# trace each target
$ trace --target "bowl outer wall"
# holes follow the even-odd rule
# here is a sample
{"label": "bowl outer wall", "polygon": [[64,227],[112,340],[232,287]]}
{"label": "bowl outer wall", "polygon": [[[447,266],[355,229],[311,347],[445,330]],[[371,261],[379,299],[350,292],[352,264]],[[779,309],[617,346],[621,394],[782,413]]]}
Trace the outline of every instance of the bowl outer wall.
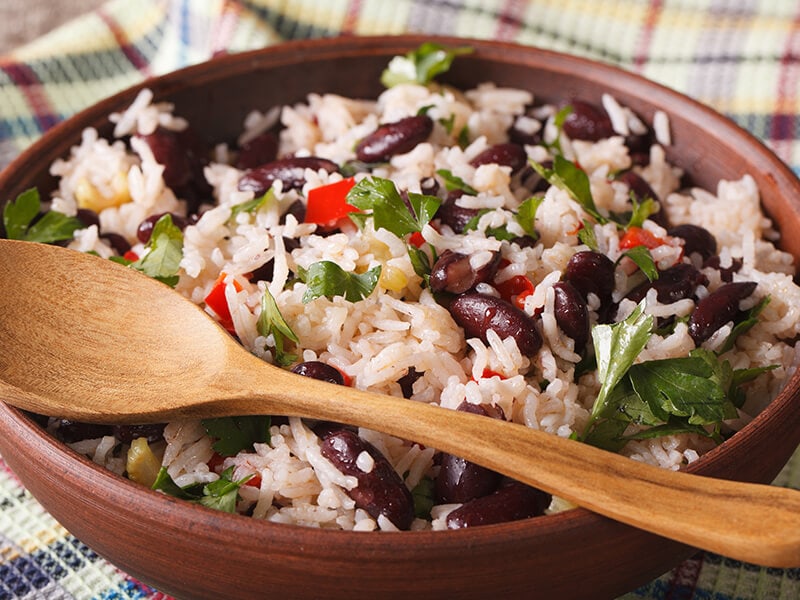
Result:
{"label": "bowl outer wall", "polygon": [[[530,597],[585,597],[587,588],[597,597],[611,597],[652,579],[692,553],[689,548],[605,519],[581,509],[539,519],[461,531],[365,535],[278,525],[225,515],[151,492],[115,476],[66,449],[16,411],[0,405],[0,452],[34,496],[78,538],[136,577],[180,598],[224,596],[234,590],[237,597],[257,597],[267,592],[281,592],[296,597],[349,597],[367,594],[440,596],[458,590],[460,598],[500,593]],[[607,91],[649,121],[657,108],[669,113],[674,146],[667,149],[669,159],[693,173],[695,183],[713,189],[720,178],[734,179],[750,172],[759,186],[765,207],[785,231],[800,231],[800,184],[788,168],[757,140],[715,112],[668,89],[609,66],[538,49],[494,42],[468,41],[477,52],[458,59],[444,80],[464,89],[489,79],[506,86],[527,87],[546,100],[580,97],[595,102]],[[169,99],[191,123],[202,123],[208,140],[233,140],[250,109],[302,101],[308,92],[329,92],[372,99],[382,90],[377,78],[391,56],[409,51],[432,36],[406,36],[382,38],[345,38],[300,42],[222,58],[146,82],[160,100]],[[689,469],[714,476],[761,482],[770,482],[800,442],[797,374],[777,400],[732,439],[703,457]],[[44,193],[55,186],[46,169],[53,159],[66,155],[87,125],[109,135],[108,113],[126,108],[141,85],[103,101],[53,128],[0,175],[0,199],[12,198],[35,183]],[[800,236],[784,236],[783,247],[800,257]],[[447,45],[463,45],[465,40],[436,38]]]}

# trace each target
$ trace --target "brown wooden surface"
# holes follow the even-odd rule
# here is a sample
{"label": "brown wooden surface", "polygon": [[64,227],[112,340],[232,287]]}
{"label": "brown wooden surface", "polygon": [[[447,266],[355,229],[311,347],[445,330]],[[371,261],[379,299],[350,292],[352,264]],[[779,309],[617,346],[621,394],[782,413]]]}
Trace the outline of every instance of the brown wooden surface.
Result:
{"label": "brown wooden surface", "polygon": [[[233,580],[238,598],[261,597],[270,592],[292,597],[405,597],[446,597],[456,590],[459,597],[584,597],[587,589],[599,598],[616,596],[662,573],[690,554],[691,549],[580,509],[522,522],[457,531],[362,535],[282,526],[214,512],[158,495],[119,478],[68,451],[12,409],[0,405],[0,452],[35,496],[74,534],[137,578],[181,597],[227,597]],[[474,84],[488,76],[500,84],[534,88],[541,99],[556,99],[575,94],[594,101],[606,90],[649,120],[655,107],[671,113],[674,142],[685,147],[673,159],[696,174],[696,183],[713,188],[720,177],[733,178],[750,171],[764,194],[765,204],[783,228],[797,228],[800,221],[800,185],[787,168],[750,136],[716,114],[672,92],[616,70],[533,49],[476,42],[477,54],[458,62],[448,78],[457,85]],[[226,58],[149,83],[159,98],[176,102],[178,112],[193,121],[214,111],[207,133],[216,140],[233,138],[244,114],[253,107],[300,100],[307,91],[328,91],[373,97],[379,90],[377,76],[390,56],[417,46],[423,39],[357,39],[311,42]],[[730,440],[693,465],[692,470],[721,477],[769,482],[800,442],[800,415],[796,385]],[[106,114],[129,103],[134,92],[113,98],[54,130],[0,177],[0,197],[11,197],[32,184],[52,185],[45,171],[53,157],[65,154],[85,125],[104,125]],[[798,236],[786,247],[800,257]],[[725,156],[726,161],[707,159],[708,155]]]}

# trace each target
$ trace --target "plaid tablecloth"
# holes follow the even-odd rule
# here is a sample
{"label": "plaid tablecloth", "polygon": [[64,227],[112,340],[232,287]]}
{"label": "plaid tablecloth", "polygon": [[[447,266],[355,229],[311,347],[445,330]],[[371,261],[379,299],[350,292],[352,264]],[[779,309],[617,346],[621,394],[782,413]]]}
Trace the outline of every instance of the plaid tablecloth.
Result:
{"label": "plaid tablecloth", "polygon": [[[0,168],[49,127],[100,98],[149,77],[208,59],[222,52],[235,52],[299,38],[417,32],[510,40],[578,54],[617,64],[684,92],[719,110],[766,142],[786,162],[800,173],[800,1],[795,0],[277,0],[111,0],[100,8],[0,59]],[[0,458],[0,600],[15,598],[72,599],[158,599],[166,596],[136,581],[103,560],[53,520],[20,484]],[[626,595],[625,599],[800,599],[800,569],[767,569],[702,552],[656,580]],[[774,483],[800,489],[800,452],[797,453]]]}

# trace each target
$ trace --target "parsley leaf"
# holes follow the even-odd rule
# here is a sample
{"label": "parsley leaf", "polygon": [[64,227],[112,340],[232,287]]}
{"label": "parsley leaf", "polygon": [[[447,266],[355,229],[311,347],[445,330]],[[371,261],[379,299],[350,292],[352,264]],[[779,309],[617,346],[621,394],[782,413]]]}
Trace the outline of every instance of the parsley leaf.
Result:
{"label": "parsley leaf", "polygon": [[609,220],[599,212],[594,202],[589,179],[586,173],[574,163],[557,153],[553,161],[553,169],[548,168],[531,160],[530,163],[535,170],[552,185],[567,192],[586,212],[600,223],[605,223]]}
{"label": "parsley leaf", "polygon": [[178,273],[183,255],[183,233],[172,221],[171,215],[167,213],[157,220],[153,228],[150,239],[147,245],[148,253],[138,260],[130,264],[130,267],[140,271],[149,276],[173,287],[178,283],[179,279]]}
{"label": "parsley leaf", "polygon": [[583,225],[579,230],[577,235],[580,242],[585,245],[591,250],[595,251],[599,251],[599,244],[598,244],[594,229],[591,223],[584,219]]}
{"label": "parsley leaf", "polygon": [[408,234],[419,232],[433,218],[441,203],[439,199],[433,196],[413,193],[408,193],[408,198],[411,209],[405,203],[391,180],[378,177],[371,177],[360,180],[347,194],[347,202],[352,205],[362,210],[371,210],[375,229],[383,228],[401,238]]}
{"label": "parsley leaf", "polygon": [[244,212],[249,213],[255,213],[262,207],[275,200],[275,194],[271,186],[264,194],[260,196],[232,207],[229,221],[234,221],[238,215]]}
{"label": "parsley leaf", "polygon": [[735,324],[731,332],[718,352],[719,354],[723,354],[733,348],[737,338],[751,329],[758,321],[758,317],[771,300],[769,296],[765,296],[762,300],[746,312],[744,319]]}
{"label": "parsley leaf", "polygon": [[416,49],[409,52],[404,56],[396,56],[391,60],[381,76],[381,83],[388,88],[405,83],[415,83],[423,85],[427,85],[438,75],[448,70],[456,56],[467,54],[473,52],[473,48],[467,47],[448,48],[436,43],[427,42],[422,44]]}
{"label": "parsley leaf", "polygon": [[72,239],[75,231],[84,227],[83,223],[79,219],[51,210],[45,213],[38,221],[34,222],[41,208],[40,194],[36,188],[31,188],[20,193],[14,201],[10,201],[4,206],[3,215],[3,223],[8,239],[45,243],[51,243],[59,241]]}
{"label": "parsley leaf", "polygon": [[622,253],[621,257],[626,256],[633,261],[651,282],[659,278],[659,274],[655,262],[649,249],[643,245],[639,245],[631,248]]}
{"label": "parsley leaf", "polygon": [[213,445],[214,451],[223,456],[232,456],[243,450],[252,450],[254,443],[268,443],[270,439],[269,429],[271,424],[271,416],[242,416],[240,417],[225,417],[206,419],[202,420],[202,424],[209,436],[217,439]]}
{"label": "parsley leaf", "polygon": [[234,469],[231,467],[222,472],[219,479],[207,484],[195,484],[182,488],[177,485],[168,473],[166,468],[162,466],[151,489],[164,492],[168,495],[229,513],[234,513],[237,500],[239,488],[254,476],[250,475],[238,481],[231,481],[231,475]]}
{"label": "parsley leaf", "polygon": [[457,176],[453,175],[451,171],[446,169],[439,169],[435,172],[444,180],[445,186],[447,191],[460,190],[466,194],[474,196],[478,194],[478,191],[465,182],[463,179]]}
{"label": "parsley leaf", "polygon": [[298,342],[298,338],[281,314],[274,298],[268,289],[265,288],[261,303],[261,311],[257,323],[257,329],[260,335],[265,336],[272,335],[275,343],[275,360],[278,365],[283,366],[287,366],[296,360],[296,355],[290,354],[284,352],[284,343],[286,339],[296,343]]}
{"label": "parsley leaf", "polygon": [[525,200],[520,204],[514,217],[516,221],[522,228],[526,234],[535,239],[538,239],[538,233],[535,228],[535,219],[538,208],[544,200],[544,196],[531,196]]}
{"label": "parsley leaf", "polygon": [[381,272],[381,266],[379,265],[362,274],[348,273],[332,261],[321,261],[311,264],[308,269],[298,268],[298,278],[309,286],[302,299],[303,303],[307,303],[321,296],[331,299],[336,296],[342,296],[350,302],[357,302],[369,296],[377,285]]}

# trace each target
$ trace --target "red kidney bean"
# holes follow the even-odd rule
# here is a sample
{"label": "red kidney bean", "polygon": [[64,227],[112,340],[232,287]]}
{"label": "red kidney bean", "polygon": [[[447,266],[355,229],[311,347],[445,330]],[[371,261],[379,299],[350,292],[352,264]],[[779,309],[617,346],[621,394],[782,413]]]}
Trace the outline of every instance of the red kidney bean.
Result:
{"label": "red kidney bean", "polygon": [[596,294],[602,302],[610,299],[615,285],[615,265],[608,257],[600,253],[592,251],[580,251],[573,255],[568,262],[564,272],[563,279],[572,283],[578,291],[582,293],[585,299],[590,292]]}
{"label": "red kidney bean", "polygon": [[631,192],[639,203],[648,198],[658,201],[658,197],[646,180],[632,170],[628,170],[617,175],[615,179],[628,185],[630,192]]}
{"label": "red kidney bean", "polygon": [[[271,282],[274,275],[274,260],[270,259],[264,264],[252,271],[248,279],[252,283],[263,281]],[[283,237],[283,240],[285,251],[289,253],[300,246],[300,241],[296,239]]]}
{"label": "red kidney bean", "polygon": [[470,263],[470,256],[447,249],[441,254],[432,267],[430,277],[430,286],[433,291],[438,292],[446,291],[451,293],[458,294],[465,292],[475,287],[479,283],[486,282],[492,279],[497,271],[501,258],[500,252],[494,252],[489,262],[476,271],[472,267]]}
{"label": "red kidney bean", "polygon": [[112,426],[108,425],[87,423],[64,419],[60,419],[56,425],[55,434],[57,438],[66,443],[74,443],[82,440],[98,438],[113,434]]}
{"label": "red kidney bean", "polygon": [[575,286],[568,281],[560,281],[552,286],[555,293],[554,302],[554,314],[559,328],[568,336],[573,339],[575,344],[574,349],[576,353],[580,353],[587,343],[590,332],[590,324],[588,310],[585,299]]}
{"label": "red kidney bean", "polygon": [[426,115],[415,115],[390,123],[381,125],[373,132],[360,141],[356,147],[356,156],[358,160],[368,163],[384,162],[389,160],[392,156],[409,152],[428,138],[433,128],[433,120]]}
{"label": "red kidney bean", "polygon": [[174,191],[178,197],[186,199],[189,204],[189,212],[194,212],[202,201],[211,198],[211,187],[204,177],[203,170],[208,161],[209,155],[209,148],[195,133],[191,128],[180,131],[174,131],[159,127],[152,134],[141,136],[150,148],[157,162],[164,166],[163,177],[165,184]]}
{"label": "red kidney bean", "polygon": [[467,338],[476,337],[487,343],[486,333],[489,329],[493,330],[503,339],[510,337],[514,338],[521,353],[528,356],[536,354],[542,346],[542,339],[536,328],[534,319],[523,311],[502,299],[492,296],[473,292],[469,292],[459,296],[450,303],[449,310],[454,319],[464,330]]}
{"label": "red kidney bean", "polygon": [[115,233],[102,233],[98,236],[107,242],[115,251],[118,255],[122,256],[131,249],[131,245],[122,235]]}
{"label": "red kidney bean", "polygon": [[297,374],[340,385],[344,385],[344,378],[342,374],[337,368],[320,361],[308,361],[297,364],[290,370]]}
{"label": "red kidney bean", "polygon": [[694,253],[698,253],[703,260],[707,259],[716,254],[717,247],[717,243],[715,238],[711,232],[701,226],[690,224],[682,224],[671,227],[667,230],[667,234],[672,237],[681,238],[684,242],[684,254],[688,256]]}
{"label": "red kidney bean", "polygon": [[124,443],[131,443],[134,439],[141,438],[146,438],[149,444],[163,439],[163,433],[165,424],[161,424],[120,425],[113,425],[113,435],[119,440]]}
{"label": "red kidney bean", "polygon": [[[434,491],[437,503],[463,503],[490,494],[498,488],[503,478],[501,474],[454,455],[445,453],[440,457],[440,469],[436,479]],[[504,418],[502,410],[490,405],[477,405],[464,401],[456,410],[496,418]]]}
{"label": "red kidney bean", "polygon": [[[304,223],[306,212],[306,206],[304,202],[298,199],[299,200],[294,201],[281,216],[279,220],[279,224],[285,224],[287,215],[293,215],[298,222],[299,223]],[[289,238],[284,238],[285,240]]]}
{"label": "red kidney bean", "polygon": [[236,167],[243,170],[252,169],[275,160],[277,158],[278,146],[278,140],[274,133],[270,131],[266,131],[247,142],[240,148],[236,163]]}
{"label": "red kidney bean", "polygon": [[718,255],[714,255],[705,260],[703,266],[717,270],[720,274],[720,278],[723,282],[730,283],[733,278],[733,274],[737,272],[741,269],[743,262],[741,258],[732,258],[730,267],[720,267],[721,260]]}
{"label": "red kidney bean", "polygon": [[155,224],[160,218],[166,214],[170,215],[174,225],[183,231],[189,225],[197,222],[197,216],[186,217],[173,213],[160,213],[150,216],[140,223],[137,229],[137,237],[141,243],[145,244],[149,242]]}
{"label": "red kidney bean", "polygon": [[435,177],[428,177],[420,182],[420,190],[422,194],[431,196],[435,196],[439,193],[440,185],[438,181],[437,181]]}
{"label": "red kidney bean", "polygon": [[449,192],[447,196],[437,211],[436,216],[442,224],[447,225],[456,233],[463,233],[464,229],[469,222],[479,214],[479,209],[461,207],[456,204],[456,200],[465,193],[461,190],[456,189]]}
{"label": "red kidney bean", "polygon": [[404,398],[411,398],[413,394],[413,385],[423,374],[422,372],[418,372],[412,365],[408,370],[406,374],[398,380]]}
{"label": "red kidney bean", "polygon": [[86,228],[87,228],[93,225],[100,227],[100,223],[98,214],[94,211],[89,209],[78,209],[76,216]]}
{"label": "red kidney bean", "polygon": [[[346,493],[355,501],[356,505],[377,519],[381,514],[394,524],[398,529],[408,530],[414,518],[414,508],[412,495],[401,478],[396,472],[386,458],[373,446],[359,437],[352,431],[344,428],[328,432],[323,438],[321,446],[321,454],[335,465],[339,471],[346,475],[356,477],[359,485]],[[364,472],[357,465],[357,459],[362,452],[366,452],[372,457],[374,464],[370,472]]]}
{"label": "red kidney bean", "polygon": [[275,181],[280,180],[285,190],[302,188],[305,183],[305,172],[307,168],[317,171],[322,169],[330,173],[338,171],[338,165],[330,160],[318,157],[310,156],[308,157],[289,157],[276,160],[252,169],[244,174],[239,180],[238,187],[239,191],[253,191],[256,196],[260,196],[269,190]]}
{"label": "red kidney bean", "polygon": [[[540,122],[541,125],[536,132],[532,134],[520,128],[515,119],[515,121],[508,130],[508,136],[510,141],[521,146],[529,145],[533,146],[537,145],[541,145],[543,141],[544,125]],[[532,118],[529,114],[527,118]]]}
{"label": "red kidney bean", "polygon": [[469,501],[450,513],[447,518],[447,525],[449,529],[454,529],[514,521],[542,515],[551,501],[551,496],[544,492],[515,481],[509,481],[501,486],[498,490],[489,495]]}
{"label": "red kidney bean", "polygon": [[643,299],[651,288],[656,290],[658,301],[666,304],[675,302],[682,299],[692,297],[698,285],[704,285],[708,283],[707,278],[691,264],[679,263],[659,273],[659,278],[651,282],[646,282],[636,287],[627,294],[625,297],[637,303]]}
{"label": "red kidney bean", "polygon": [[756,290],[757,282],[733,282],[722,286],[704,298],[698,303],[689,320],[689,334],[698,346],[706,340],[721,327],[730,321],[734,320],[740,311],[739,306],[740,301],[751,295]]}
{"label": "red kidney bean", "polygon": [[573,109],[563,122],[562,130],[571,139],[577,140],[596,141],[614,135],[611,120],[603,108],[582,100],[574,99],[569,104]]}
{"label": "red kidney bean", "polygon": [[528,164],[527,154],[521,145],[514,143],[501,143],[492,146],[480,153],[470,161],[470,166],[477,167],[481,165],[495,163],[504,166],[510,167],[512,174],[515,174]]}

